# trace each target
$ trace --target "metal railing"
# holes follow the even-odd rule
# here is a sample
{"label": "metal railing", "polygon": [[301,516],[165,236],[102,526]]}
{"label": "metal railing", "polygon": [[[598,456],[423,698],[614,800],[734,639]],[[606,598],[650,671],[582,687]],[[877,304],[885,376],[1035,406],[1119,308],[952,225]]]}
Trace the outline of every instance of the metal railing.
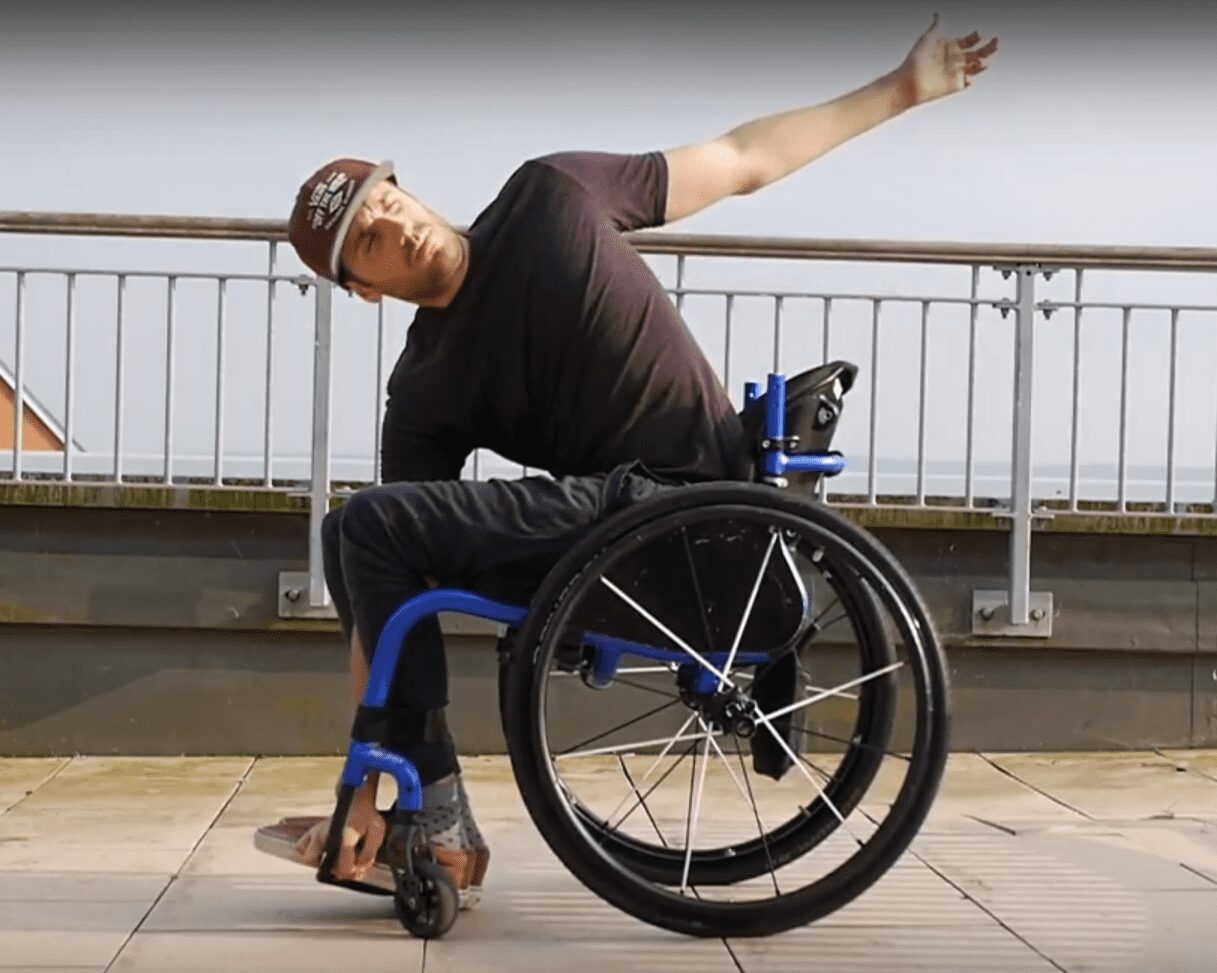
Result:
{"label": "metal railing", "polygon": [[[1059,512],[1085,517],[1215,518],[1217,490],[1217,404],[1207,377],[1217,356],[1216,304],[1209,297],[1217,270],[1217,250],[1186,248],[1066,247],[698,236],[648,232],[632,235],[737,403],[744,383],[770,370],[794,373],[834,357],[861,365],[860,384],[849,397],[836,444],[852,460],[848,473],[820,487],[826,501],[852,507],[960,510],[1009,519],[1012,569],[1008,590],[977,593],[975,630],[982,634],[1046,634],[1052,602],[1029,591],[1032,522]],[[13,316],[0,315],[0,356],[15,384],[14,449],[0,451],[0,484],[153,484],[197,490],[308,493],[314,524],[306,602],[314,608],[325,605],[316,532],[331,497],[380,480],[377,444],[387,373],[408,325],[409,307],[368,307],[333,299],[333,289],[299,269],[280,222],[0,212],[0,309],[9,301]],[[47,454],[22,449],[24,401],[31,393],[59,418],[62,450]],[[463,475],[478,478],[527,472],[482,449],[472,455]],[[125,249],[146,241],[191,248],[167,258]],[[58,244],[38,255],[40,237]],[[226,266],[204,273],[203,261]]]}

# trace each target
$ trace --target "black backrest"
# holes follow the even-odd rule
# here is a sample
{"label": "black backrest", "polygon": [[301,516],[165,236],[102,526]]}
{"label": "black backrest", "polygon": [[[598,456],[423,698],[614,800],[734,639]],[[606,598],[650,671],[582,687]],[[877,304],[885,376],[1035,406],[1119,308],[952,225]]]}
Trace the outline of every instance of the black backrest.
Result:
{"label": "black backrest", "polygon": [[[845,361],[835,361],[813,368],[787,379],[786,392],[785,432],[788,437],[798,437],[798,445],[791,452],[804,453],[828,450],[842,411],[844,395],[852,388],[858,371],[857,366]],[[766,395],[762,395],[740,413],[752,452],[759,462],[765,430]],[[813,488],[820,478],[820,474],[787,474],[791,487]]]}

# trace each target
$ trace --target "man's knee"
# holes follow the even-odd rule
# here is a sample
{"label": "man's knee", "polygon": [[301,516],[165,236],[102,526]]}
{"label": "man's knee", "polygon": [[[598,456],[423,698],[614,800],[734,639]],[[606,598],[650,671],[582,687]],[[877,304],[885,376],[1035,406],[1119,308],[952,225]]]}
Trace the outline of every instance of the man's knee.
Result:
{"label": "man's knee", "polygon": [[321,527],[321,539],[323,547],[323,551],[336,553],[339,546],[341,534],[341,525],[345,512],[346,507],[339,507],[329,511],[324,518]]}

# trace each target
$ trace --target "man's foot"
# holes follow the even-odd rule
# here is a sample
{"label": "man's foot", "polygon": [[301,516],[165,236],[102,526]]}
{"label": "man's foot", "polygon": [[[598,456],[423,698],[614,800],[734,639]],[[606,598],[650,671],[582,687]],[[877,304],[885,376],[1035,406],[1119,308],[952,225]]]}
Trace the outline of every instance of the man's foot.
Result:
{"label": "man's foot", "polygon": [[[466,910],[475,907],[480,897],[481,881],[484,877],[489,856],[488,849],[455,849],[432,845],[427,849],[435,861],[449,873],[458,891],[460,908]],[[306,864],[297,852],[296,847],[301,838],[316,825],[329,819],[313,815],[312,817],[287,817],[276,824],[262,827],[255,832],[254,841],[255,848],[273,856],[300,864]],[[386,859],[386,849],[383,845],[377,855],[376,863],[362,878],[363,882],[391,893],[395,890],[395,880]]]}

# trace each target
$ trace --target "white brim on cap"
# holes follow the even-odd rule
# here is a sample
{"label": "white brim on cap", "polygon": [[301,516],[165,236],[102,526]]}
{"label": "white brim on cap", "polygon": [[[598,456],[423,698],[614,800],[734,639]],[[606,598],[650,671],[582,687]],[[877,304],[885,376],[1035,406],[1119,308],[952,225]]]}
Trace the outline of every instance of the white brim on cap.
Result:
{"label": "white brim on cap", "polygon": [[358,187],[343,212],[335,231],[329,265],[332,278],[336,281],[340,279],[339,269],[341,252],[345,239],[355,215],[374,187],[383,181],[394,175],[394,163],[390,160],[385,160],[378,165]]}

